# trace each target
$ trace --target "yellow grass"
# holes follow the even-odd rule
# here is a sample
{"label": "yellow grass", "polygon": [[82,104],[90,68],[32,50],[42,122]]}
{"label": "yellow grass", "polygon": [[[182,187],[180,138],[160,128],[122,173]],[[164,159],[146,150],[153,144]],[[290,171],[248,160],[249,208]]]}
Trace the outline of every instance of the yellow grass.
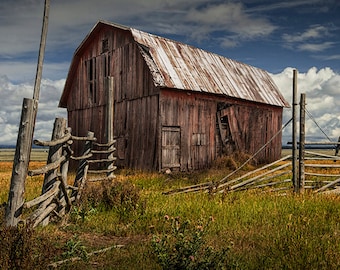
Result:
{"label": "yellow grass", "polygon": [[[0,196],[0,203],[6,202],[8,197],[8,191],[9,191],[12,172],[13,162],[5,161],[7,162],[0,162],[0,185],[1,189]],[[41,191],[43,182],[43,176],[37,176],[33,177],[27,177],[26,182],[25,199],[30,200],[39,195]],[[46,164],[46,162],[38,161],[31,161],[30,164],[29,168],[32,169],[40,168]]]}

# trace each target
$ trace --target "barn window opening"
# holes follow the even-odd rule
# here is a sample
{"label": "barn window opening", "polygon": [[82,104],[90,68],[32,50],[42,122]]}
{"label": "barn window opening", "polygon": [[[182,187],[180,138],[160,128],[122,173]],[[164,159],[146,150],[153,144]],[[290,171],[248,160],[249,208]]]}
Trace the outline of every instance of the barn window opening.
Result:
{"label": "barn window opening", "polygon": [[109,77],[110,75],[110,66],[111,60],[111,56],[108,52],[108,54],[103,55],[103,76],[105,77]]}
{"label": "barn window opening", "polygon": [[97,90],[96,79],[97,75],[96,66],[96,58],[89,59],[91,60],[86,61],[87,75],[88,86],[89,96],[89,100],[90,104],[96,104],[97,102]]}
{"label": "barn window opening", "polygon": [[206,134],[204,133],[193,133],[192,136],[192,145],[197,146],[203,146],[207,145],[206,138]]}
{"label": "barn window opening", "polygon": [[102,53],[104,53],[108,51],[109,51],[109,43],[108,38],[106,38],[102,40]]}

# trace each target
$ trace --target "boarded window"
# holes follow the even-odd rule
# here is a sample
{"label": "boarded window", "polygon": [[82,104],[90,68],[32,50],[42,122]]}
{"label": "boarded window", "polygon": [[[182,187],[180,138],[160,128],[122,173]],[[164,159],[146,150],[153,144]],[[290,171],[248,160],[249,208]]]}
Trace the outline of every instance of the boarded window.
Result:
{"label": "boarded window", "polygon": [[91,105],[97,103],[97,89],[96,80],[97,76],[96,63],[96,58],[93,58],[87,61],[86,62],[87,76],[89,95],[89,102]]}
{"label": "boarded window", "polygon": [[109,49],[109,43],[108,38],[106,38],[102,40],[102,53],[104,53],[108,51]]}
{"label": "boarded window", "polygon": [[102,57],[103,69],[103,76],[105,77],[109,77],[111,72],[111,68],[110,70],[111,64],[111,55],[109,53],[105,53],[105,55],[104,53]]}
{"label": "boarded window", "polygon": [[163,127],[162,130],[162,168],[173,168],[180,167],[180,140],[181,136],[180,131],[180,127]]}
{"label": "boarded window", "polygon": [[206,134],[204,133],[193,133],[192,138],[192,145],[197,146],[203,146],[207,144],[206,141]]}

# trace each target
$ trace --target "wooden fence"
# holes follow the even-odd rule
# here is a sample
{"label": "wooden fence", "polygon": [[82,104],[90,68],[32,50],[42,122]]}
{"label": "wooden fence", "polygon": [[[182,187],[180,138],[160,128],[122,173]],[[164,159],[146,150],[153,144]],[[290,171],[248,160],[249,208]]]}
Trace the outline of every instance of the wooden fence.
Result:
{"label": "wooden fence", "polygon": [[[44,181],[42,187],[42,194],[38,197],[30,201],[24,203],[18,209],[14,209],[15,213],[8,216],[15,216],[15,221],[22,220],[30,223],[34,228],[40,224],[47,225],[51,217],[56,217],[62,219],[71,209],[72,205],[78,201],[87,182],[94,181],[111,180],[115,178],[114,171],[116,168],[114,165],[115,159],[114,155],[115,149],[114,144],[114,140],[105,144],[101,144],[97,142],[93,132],[88,132],[87,137],[81,137],[73,136],[70,129],[66,127],[66,120],[62,118],[56,118],[51,141],[45,141],[35,140],[34,144],[40,146],[49,146],[49,151],[47,164],[39,169],[27,171],[29,176],[44,175]],[[72,159],[78,161],[78,167],[75,178],[72,184],[69,183],[69,161]],[[77,157],[73,156],[72,145],[73,141],[84,141],[84,147],[82,155]],[[30,213],[25,219],[23,213],[26,208]],[[15,184],[11,183],[11,186]]]}
{"label": "wooden fence", "polygon": [[[208,182],[176,189],[164,192],[165,195],[194,192],[201,192],[222,193],[233,192],[256,189],[266,192],[279,192],[281,193],[294,192],[294,184],[292,180],[292,155],[287,155],[279,160],[241,175],[232,172],[221,180],[214,182]],[[299,192],[303,193],[306,190],[316,193],[321,193],[325,194],[334,193],[340,194],[340,174],[336,172],[340,170],[340,157],[333,155],[323,154],[321,150],[316,150],[313,152],[309,151],[305,151],[304,169],[302,186],[300,188]]]}
{"label": "wooden fence", "polygon": [[[340,149],[340,136],[338,142],[305,142],[305,94],[301,94],[300,105],[300,131],[299,142],[293,140],[292,145],[292,154],[286,156],[279,160],[252,171],[240,176],[236,174],[261,151],[268,145],[263,146],[249,159],[237,169],[218,181],[198,184],[164,192],[164,194],[172,194],[203,191],[216,193],[230,192],[253,189],[262,189],[266,191],[284,191],[291,190],[297,193],[303,192],[306,190],[310,190],[316,193],[335,193],[340,194],[340,174],[336,172],[340,170],[340,159],[337,155]],[[318,145],[334,147],[334,155],[322,153],[320,149],[316,152],[307,151],[305,146],[312,146],[316,147]],[[295,122],[293,129],[297,126]],[[293,104],[298,104],[295,100]],[[293,135],[297,132],[293,130]],[[297,117],[294,115],[292,119]]]}

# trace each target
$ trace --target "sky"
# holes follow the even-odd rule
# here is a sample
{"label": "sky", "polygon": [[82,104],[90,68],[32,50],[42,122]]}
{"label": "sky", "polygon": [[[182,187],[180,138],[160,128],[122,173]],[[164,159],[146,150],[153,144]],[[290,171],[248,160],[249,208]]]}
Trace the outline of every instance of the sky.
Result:
{"label": "sky", "polygon": [[[38,112],[34,137],[43,140],[50,140],[54,119],[58,117],[66,117],[66,110],[58,108],[59,101],[73,54],[76,49],[98,20],[106,20],[186,43],[265,70],[269,72],[281,92],[290,104],[292,99],[292,83],[293,69],[298,69],[298,96],[302,93],[306,93],[308,115],[306,123],[306,136],[308,141],[323,140],[337,140],[340,134],[340,0],[288,0],[284,1],[264,0],[189,0],[57,0],[51,0],[48,32]],[[0,0],[0,145],[16,145],[17,136],[23,98],[32,98],[40,41],[44,4],[44,0]],[[291,140],[291,126],[283,130],[283,144]],[[284,109],[283,125],[291,118],[291,109]]]}

